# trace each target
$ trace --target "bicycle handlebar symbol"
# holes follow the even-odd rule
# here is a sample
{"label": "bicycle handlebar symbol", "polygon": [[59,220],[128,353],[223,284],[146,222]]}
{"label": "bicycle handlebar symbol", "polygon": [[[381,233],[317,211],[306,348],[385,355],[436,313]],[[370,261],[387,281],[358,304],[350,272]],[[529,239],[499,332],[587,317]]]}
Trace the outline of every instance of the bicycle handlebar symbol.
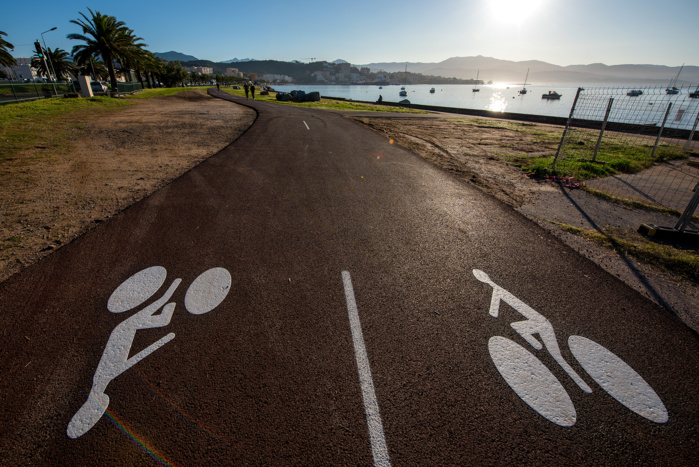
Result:
{"label": "bicycle handlebar symbol", "polygon": [[[94,375],[92,387],[87,400],[72,418],[67,428],[67,435],[74,439],[83,435],[97,423],[107,409],[110,400],[105,391],[108,384],[115,378],[158,349],[174,339],[175,333],[169,333],[135,355],[129,357],[136,331],[167,326],[171,320],[175,309],[176,303],[166,303],[172,296],[182,280],[177,277],[162,297],[116,326],[110,335]],[[167,273],[164,267],[154,266],[143,270],[135,274],[122,283],[111,295],[106,308],[113,313],[121,313],[138,307],[155,295],[165,282]],[[209,312],[219,305],[230,291],[231,281],[230,273],[225,268],[212,268],[199,275],[188,288],[184,300],[185,307],[190,314],[199,315]]]}
{"label": "bicycle handlebar symbol", "polygon": [[[545,365],[531,352],[521,345],[506,337],[492,336],[488,342],[489,353],[498,371],[507,383],[524,402],[546,419],[560,426],[569,427],[576,423],[577,415],[569,395],[561,383]],[[580,365],[597,384],[616,400],[638,415],[656,423],[666,423],[669,418],[667,410],[659,397],[646,381],[619,357],[601,345],[585,337],[572,335],[568,340],[569,349]],[[493,288],[489,312],[492,317],[498,318],[500,304],[502,300],[527,319],[511,323],[511,327],[528,343],[537,350],[545,348],[584,393],[592,393],[592,389],[565,360],[562,356],[552,324],[542,315],[490,279],[484,271],[473,269],[475,278]]]}

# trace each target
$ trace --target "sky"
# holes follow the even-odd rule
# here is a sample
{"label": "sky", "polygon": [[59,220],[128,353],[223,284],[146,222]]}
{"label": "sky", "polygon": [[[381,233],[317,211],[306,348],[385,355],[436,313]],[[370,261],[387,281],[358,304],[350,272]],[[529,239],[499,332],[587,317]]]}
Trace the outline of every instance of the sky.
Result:
{"label": "sky", "polygon": [[0,31],[7,33],[3,38],[15,46],[13,57],[32,57],[34,40],[43,40],[48,47],[70,51],[79,41],[67,40],[66,35],[83,31],[69,21],[81,18],[80,13],[90,16],[88,9],[116,17],[143,39],[152,53],[174,51],[217,62],[237,58],[314,61],[343,59],[357,65],[384,62],[440,62],[452,57],[483,56],[515,61],[538,60],[562,66],[595,63],[616,64],[699,65],[699,26],[696,21],[697,0],[401,0],[353,0],[241,1],[235,0],[202,2],[177,0],[63,1],[35,0],[30,7],[19,1],[5,2],[0,19]]}

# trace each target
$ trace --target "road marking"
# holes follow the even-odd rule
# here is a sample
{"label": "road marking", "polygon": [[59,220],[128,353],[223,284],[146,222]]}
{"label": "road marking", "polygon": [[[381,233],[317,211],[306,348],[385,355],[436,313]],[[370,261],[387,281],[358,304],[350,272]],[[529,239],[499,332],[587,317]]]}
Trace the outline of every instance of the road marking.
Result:
{"label": "road marking", "polygon": [[304,120],[303,122],[306,127],[308,129],[306,130],[310,130],[309,126],[308,125]]}
{"label": "road marking", "polygon": [[374,466],[391,466],[377,400],[362,332],[350,275],[349,271],[343,271],[342,276],[351,328],[356,360],[370,437]]}
{"label": "road marking", "polygon": [[[136,334],[139,330],[151,329],[164,327],[170,324],[176,305],[173,301],[167,304],[182,280],[178,278],[174,280],[162,297],[117,325],[110,335],[94,375],[92,387],[87,400],[70,421],[66,431],[69,438],[75,439],[86,433],[100,420],[107,409],[110,400],[105,391],[111,381],[175,338],[174,332],[168,334],[133,356],[129,357],[131,348]],[[157,292],[166,281],[167,271],[162,266],[154,266],[140,271],[123,282],[111,295],[107,304],[108,310],[113,313],[121,313],[135,308],[143,304]],[[190,314],[199,315],[207,313],[218,306],[226,297],[230,290],[232,281],[230,273],[225,268],[212,268],[199,275],[189,287],[185,296],[185,307]]]}

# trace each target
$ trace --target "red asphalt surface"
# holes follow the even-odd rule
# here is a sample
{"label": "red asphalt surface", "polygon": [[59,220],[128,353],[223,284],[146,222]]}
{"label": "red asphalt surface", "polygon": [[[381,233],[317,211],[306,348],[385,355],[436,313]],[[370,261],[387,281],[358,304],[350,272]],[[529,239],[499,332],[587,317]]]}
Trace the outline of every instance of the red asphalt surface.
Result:
{"label": "red asphalt surface", "polygon": [[[251,128],[231,145],[159,191],[1,284],[0,464],[7,465],[342,465],[551,464],[696,465],[699,460],[699,339],[687,326],[506,206],[386,139],[335,113],[255,102],[210,90],[216,96],[255,107],[260,115]],[[149,303],[162,296],[177,277],[183,280],[168,302],[176,305],[168,326],[137,330],[130,352],[131,357],[172,332],[175,338],[111,380],[105,390],[110,399],[107,411],[82,437],[68,438],[67,425],[86,401],[101,358],[114,328],[136,312],[111,313],[107,307],[111,294],[130,277],[154,265],[166,269],[168,279]],[[548,368],[569,395],[578,417],[573,426],[559,426],[531,409],[504,380],[489,353],[489,339],[501,335],[526,348]],[[632,412],[606,393],[576,360],[567,343],[574,334],[594,340],[623,360],[647,382],[667,408],[668,422],[659,424]],[[493,288],[474,277],[475,268],[551,322],[563,357],[592,389],[590,395],[580,388],[545,349],[536,351],[509,325],[524,318],[503,301],[498,319],[489,314]],[[387,457],[372,457],[376,425],[368,424],[357,362],[342,271],[349,271],[378,408]],[[205,314],[192,314],[185,305],[186,290],[202,272],[223,267],[231,276],[230,290],[219,305]]]}

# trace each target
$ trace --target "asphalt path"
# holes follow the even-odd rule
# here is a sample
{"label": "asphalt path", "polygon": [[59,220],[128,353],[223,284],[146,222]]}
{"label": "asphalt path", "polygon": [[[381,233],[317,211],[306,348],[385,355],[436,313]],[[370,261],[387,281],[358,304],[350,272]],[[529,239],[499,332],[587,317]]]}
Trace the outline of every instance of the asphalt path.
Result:
{"label": "asphalt path", "polygon": [[463,464],[637,464],[696,465],[699,455],[699,339],[685,325],[508,207],[378,135],[336,113],[254,102],[211,90],[213,95],[256,108],[259,116],[251,128],[234,143],[167,186],[0,285],[0,322],[2,329],[0,396],[0,461],[4,464],[120,465]]}

